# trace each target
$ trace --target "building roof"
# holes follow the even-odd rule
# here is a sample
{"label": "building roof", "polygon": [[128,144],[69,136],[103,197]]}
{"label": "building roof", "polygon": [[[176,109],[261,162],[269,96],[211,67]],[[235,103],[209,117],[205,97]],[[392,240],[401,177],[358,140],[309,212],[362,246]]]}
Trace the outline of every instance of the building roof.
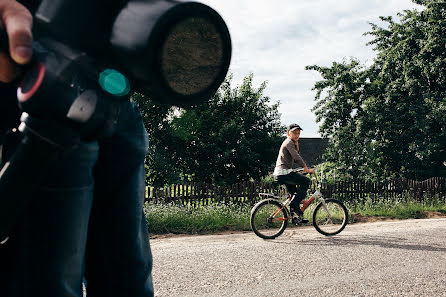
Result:
{"label": "building roof", "polygon": [[300,154],[305,161],[308,166],[315,166],[323,162],[324,162],[323,156],[328,146],[329,138],[305,138],[301,137],[299,140],[299,146]]}

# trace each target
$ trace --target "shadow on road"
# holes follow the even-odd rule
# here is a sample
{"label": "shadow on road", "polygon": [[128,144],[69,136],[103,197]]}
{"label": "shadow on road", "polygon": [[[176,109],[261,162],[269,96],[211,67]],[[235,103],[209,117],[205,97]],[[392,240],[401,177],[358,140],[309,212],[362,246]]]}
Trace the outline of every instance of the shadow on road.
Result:
{"label": "shadow on road", "polygon": [[445,252],[446,248],[437,245],[419,244],[411,243],[408,239],[395,237],[383,236],[357,235],[353,236],[349,235],[340,235],[333,237],[323,237],[316,239],[310,239],[306,240],[302,238],[290,237],[278,238],[270,242],[280,245],[287,244],[293,245],[308,246],[378,246],[383,248],[396,249],[439,252]]}

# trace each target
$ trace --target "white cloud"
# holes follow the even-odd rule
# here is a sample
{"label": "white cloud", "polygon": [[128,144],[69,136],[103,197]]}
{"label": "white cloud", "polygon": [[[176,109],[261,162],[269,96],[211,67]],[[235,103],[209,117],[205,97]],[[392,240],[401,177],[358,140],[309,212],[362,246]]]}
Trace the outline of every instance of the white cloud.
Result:
{"label": "white cloud", "polygon": [[269,81],[265,93],[273,102],[280,101],[281,122],[286,125],[292,122],[300,122],[304,127],[304,134],[308,137],[318,136],[318,127],[311,109],[314,104],[314,93],[311,89],[320,77],[316,72],[303,70],[305,66],[314,64],[328,67],[334,61],[342,61],[343,58],[356,57],[364,64],[370,64],[373,60],[374,54],[371,47],[365,45],[371,38],[362,34],[370,30],[369,22],[380,24],[379,16],[393,15],[406,9],[418,7],[409,0],[314,0],[310,1],[294,0],[281,0],[277,1],[265,0],[250,1],[246,0],[201,0],[220,13],[226,22],[231,34],[233,45],[233,55],[230,70],[234,75],[234,81],[237,85],[250,73],[254,73],[254,87],[265,81]]}

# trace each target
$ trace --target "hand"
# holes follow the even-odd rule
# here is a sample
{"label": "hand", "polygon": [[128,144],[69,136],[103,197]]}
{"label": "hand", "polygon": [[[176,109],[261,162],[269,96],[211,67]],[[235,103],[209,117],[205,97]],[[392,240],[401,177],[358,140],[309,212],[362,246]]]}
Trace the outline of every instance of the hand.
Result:
{"label": "hand", "polygon": [[25,64],[30,61],[32,54],[32,35],[31,31],[32,25],[32,16],[28,9],[19,3],[13,0],[0,0],[0,25],[4,31],[5,27],[9,41],[9,55],[5,52],[0,52],[0,81],[5,82],[11,82],[20,75],[20,69],[17,64]]}
{"label": "hand", "polygon": [[316,172],[316,170],[314,169],[310,169],[307,167],[304,168],[304,169],[306,173],[315,174]]}

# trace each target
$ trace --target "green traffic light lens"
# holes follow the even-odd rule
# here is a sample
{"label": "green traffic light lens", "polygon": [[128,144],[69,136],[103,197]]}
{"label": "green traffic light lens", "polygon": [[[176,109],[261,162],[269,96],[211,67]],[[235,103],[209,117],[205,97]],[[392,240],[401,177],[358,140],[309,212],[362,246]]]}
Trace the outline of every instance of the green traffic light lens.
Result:
{"label": "green traffic light lens", "polygon": [[99,74],[99,83],[102,88],[107,92],[113,95],[118,96],[124,96],[128,94],[130,90],[129,82],[125,76],[116,70],[112,69],[106,69]]}

